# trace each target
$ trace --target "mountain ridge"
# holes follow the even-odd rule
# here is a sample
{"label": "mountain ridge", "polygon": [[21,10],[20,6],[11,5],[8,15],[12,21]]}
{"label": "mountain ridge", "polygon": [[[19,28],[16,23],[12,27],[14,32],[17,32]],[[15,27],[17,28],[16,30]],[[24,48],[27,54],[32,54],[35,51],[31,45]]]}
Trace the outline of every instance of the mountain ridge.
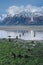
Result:
{"label": "mountain ridge", "polygon": [[[39,15],[38,11],[36,15],[36,12],[32,13],[33,12],[29,12],[25,11],[27,12],[23,11],[19,13],[12,16],[11,15],[1,16],[0,15],[0,19],[2,18],[2,20],[0,20],[0,24],[1,25],[43,25],[43,15]],[[41,14],[41,13],[40,12],[40,14]]]}

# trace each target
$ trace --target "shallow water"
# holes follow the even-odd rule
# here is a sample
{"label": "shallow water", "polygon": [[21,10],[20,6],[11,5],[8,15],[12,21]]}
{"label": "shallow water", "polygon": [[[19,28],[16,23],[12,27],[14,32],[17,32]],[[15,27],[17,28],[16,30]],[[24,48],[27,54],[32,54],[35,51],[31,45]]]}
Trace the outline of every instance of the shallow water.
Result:
{"label": "shallow water", "polygon": [[16,38],[17,35],[19,39],[30,40],[43,40],[43,31],[36,31],[35,34],[35,38],[34,35],[33,31],[26,32],[25,31],[24,36],[22,32],[20,32],[8,31],[0,30],[0,38],[8,38],[9,34],[11,37],[12,38]]}

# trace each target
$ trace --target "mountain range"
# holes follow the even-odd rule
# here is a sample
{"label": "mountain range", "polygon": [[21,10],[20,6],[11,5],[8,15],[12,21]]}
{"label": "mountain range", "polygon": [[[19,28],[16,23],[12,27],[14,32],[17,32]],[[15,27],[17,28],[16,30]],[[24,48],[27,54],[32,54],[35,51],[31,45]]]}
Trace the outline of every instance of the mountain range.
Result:
{"label": "mountain range", "polygon": [[34,13],[30,12],[26,11],[28,12],[22,11],[24,12],[21,12],[12,16],[8,14],[6,15],[0,15],[0,26],[5,25],[43,25],[43,13],[37,12]]}

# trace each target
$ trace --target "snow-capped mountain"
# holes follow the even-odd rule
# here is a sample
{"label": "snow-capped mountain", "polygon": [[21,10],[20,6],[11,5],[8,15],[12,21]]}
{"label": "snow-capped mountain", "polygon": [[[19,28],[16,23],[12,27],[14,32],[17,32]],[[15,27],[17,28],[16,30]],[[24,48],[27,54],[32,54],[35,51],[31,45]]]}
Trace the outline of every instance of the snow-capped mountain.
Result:
{"label": "snow-capped mountain", "polygon": [[43,12],[39,11],[40,12],[33,10],[35,11],[27,10],[23,10],[18,13],[16,13],[13,15],[9,14],[5,15],[0,15],[0,25],[43,25]]}
{"label": "snow-capped mountain", "polygon": [[6,14],[2,14],[1,16],[0,14],[0,23],[3,19],[4,21],[5,16],[6,17],[8,16]]}

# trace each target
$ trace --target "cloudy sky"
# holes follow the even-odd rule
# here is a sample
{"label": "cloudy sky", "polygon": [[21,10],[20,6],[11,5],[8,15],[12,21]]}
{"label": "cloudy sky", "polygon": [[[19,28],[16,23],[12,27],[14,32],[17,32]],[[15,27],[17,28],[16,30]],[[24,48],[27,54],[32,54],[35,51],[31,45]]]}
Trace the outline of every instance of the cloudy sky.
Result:
{"label": "cloudy sky", "polygon": [[0,14],[5,14],[6,13],[6,9],[7,9],[12,6],[19,6],[17,7],[22,6],[24,5],[25,6],[30,5],[39,7],[43,6],[43,0],[0,0]]}

